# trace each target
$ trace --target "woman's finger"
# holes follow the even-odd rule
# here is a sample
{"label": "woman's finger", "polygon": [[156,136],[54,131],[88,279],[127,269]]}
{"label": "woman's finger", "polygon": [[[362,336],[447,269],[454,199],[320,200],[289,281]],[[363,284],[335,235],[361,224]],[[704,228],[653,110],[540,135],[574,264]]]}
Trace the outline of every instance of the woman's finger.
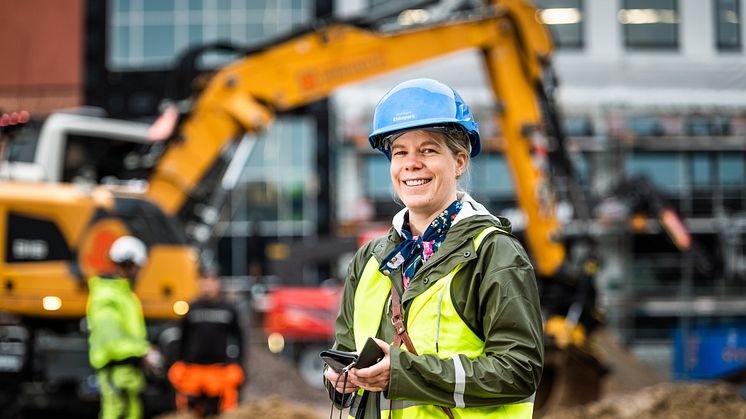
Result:
{"label": "woman's finger", "polygon": [[337,392],[342,393],[350,393],[356,391],[360,386],[353,384],[348,376],[346,384],[345,382],[345,377],[329,368],[324,374],[325,378],[332,384]]}

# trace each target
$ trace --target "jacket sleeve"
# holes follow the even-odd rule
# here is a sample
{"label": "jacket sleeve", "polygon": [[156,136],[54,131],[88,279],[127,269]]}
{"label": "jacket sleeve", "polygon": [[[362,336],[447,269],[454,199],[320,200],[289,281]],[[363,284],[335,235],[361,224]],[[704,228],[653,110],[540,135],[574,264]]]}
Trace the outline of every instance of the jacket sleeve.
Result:
{"label": "jacket sleeve", "polygon": [[335,324],[335,336],[334,349],[346,351],[355,351],[355,340],[353,327],[354,305],[355,291],[357,284],[357,274],[353,270],[354,263],[350,265],[347,279],[344,286],[342,298],[340,304],[340,309]]}
{"label": "jacket sleeve", "polygon": [[105,366],[108,362],[122,360],[133,357],[141,357],[145,355],[150,347],[147,340],[128,334],[118,311],[114,302],[107,299],[102,300],[92,301],[89,307],[88,321],[91,332],[90,342],[91,346],[91,360],[94,367],[99,368]]}
{"label": "jacket sleeve", "polygon": [[[463,394],[463,406],[475,407],[516,402],[533,395],[538,386],[543,364],[543,344],[542,325],[537,287],[532,267],[519,244],[511,237],[500,235],[489,246],[485,245],[480,251],[477,268],[471,271],[471,278],[464,275],[459,278],[460,283],[452,293],[462,294],[454,297],[454,301],[463,318],[485,340],[485,355],[470,359],[463,355],[458,355],[458,361],[452,358],[442,359],[433,354],[416,356],[397,348],[391,349],[391,378],[387,397],[454,407]],[[457,363],[462,367],[457,375]],[[463,387],[456,384],[463,381]],[[456,379],[463,375],[463,380]]]}
{"label": "jacket sleeve", "polygon": [[[355,351],[355,340],[353,326],[354,304],[355,291],[359,280],[358,274],[362,272],[362,268],[367,261],[366,257],[369,253],[369,245],[359,249],[349,266],[345,283],[339,311],[335,324],[335,340],[333,348],[344,351]],[[335,391],[333,384],[324,378],[325,385],[328,391],[331,400],[338,408],[349,406],[352,400],[351,396],[343,397],[343,395]]]}

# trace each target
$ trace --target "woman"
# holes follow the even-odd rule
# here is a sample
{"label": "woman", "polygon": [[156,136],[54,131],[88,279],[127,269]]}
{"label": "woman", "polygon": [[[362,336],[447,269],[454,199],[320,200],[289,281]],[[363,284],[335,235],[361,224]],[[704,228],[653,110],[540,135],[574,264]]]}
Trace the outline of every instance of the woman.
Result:
{"label": "woman", "polygon": [[466,104],[453,89],[432,79],[414,79],[397,85],[381,99],[376,108],[370,143],[390,159],[390,175],[395,191],[405,208],[395,216],[389,234],[363,245],[351,263],[336,327],[336,350],[359,351],[369,335],[374,337],[386,356],[369,368],[351,368],[345,377],[328,368],[324,375],[333,400],[337,405],[347,405],[354,396],[350,414],[357,417],[406,418],[448,417],[530,418],[543,364],[542,327],[538,295],[533,269],[523,248],[511,234],[508,220],[495,217],[466,193],[457,191],[458,180],[467,170],[470,159],[480,152],[479,130]]}

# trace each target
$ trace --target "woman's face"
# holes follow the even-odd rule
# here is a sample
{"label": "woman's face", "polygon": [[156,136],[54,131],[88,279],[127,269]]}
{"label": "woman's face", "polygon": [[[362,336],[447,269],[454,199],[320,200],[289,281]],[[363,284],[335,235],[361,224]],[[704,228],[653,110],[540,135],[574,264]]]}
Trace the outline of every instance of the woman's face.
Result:
{"label": "woman's face", "polygon": [[423,217],[433,218],[456,199],[457,176],[461,174],[465,167],[467,160],[465,152],[454,156],[441,136],[435,133],[419,130],[414,130],[405,133],[396,139],[391,146],[391,154],[390,175],[395,191],[406,207],[413,213]]}

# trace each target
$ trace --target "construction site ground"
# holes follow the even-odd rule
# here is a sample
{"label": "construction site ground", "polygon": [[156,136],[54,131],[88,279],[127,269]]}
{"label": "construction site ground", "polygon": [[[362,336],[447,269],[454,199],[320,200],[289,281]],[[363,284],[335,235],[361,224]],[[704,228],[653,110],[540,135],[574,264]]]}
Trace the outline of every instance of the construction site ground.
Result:
{"label": "construction site ground", "polygon": [[[546,413],[543,419],[584,419],[588,418],[609,419],[691,419],[728,418],[746,419],[746,403],[736,386],[720,382],[693,383],[689,382],[667,382],[656,373],[654,369],[640,361],[608,335],[601,333],[596,339],[599,350],[611,370],[605,380],[602,399],[589,405],[570,407],[558,407]],[[243,391],[243,401],[237,410],[221,415],[219,419],[268,418],[307,419],[323,419],[329,417],[331,407],[325,391],[308,386],[295,371],[290,363],[269,352],[263,342],[255,340],[250,344],[248,382]],[[159,419],[188,419],[192,415],[172,413],[159,416]],[[339,412],[335,411],[333,417],[338,417]]]}

